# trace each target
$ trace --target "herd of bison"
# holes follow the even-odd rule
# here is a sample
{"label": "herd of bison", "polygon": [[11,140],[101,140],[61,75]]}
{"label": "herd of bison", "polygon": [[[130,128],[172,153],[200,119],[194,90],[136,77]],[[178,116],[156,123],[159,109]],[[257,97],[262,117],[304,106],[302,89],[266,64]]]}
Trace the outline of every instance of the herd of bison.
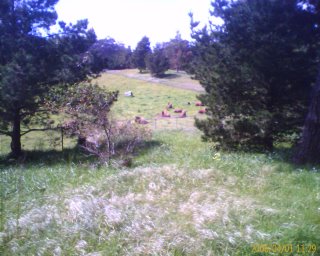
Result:
{"label": "herd of bison", "polygon": [[[179,114],[174,116],[176,118],[186,118],[187,116],[187,111],[181,108],[174,108],[172,103],[170,101],[165,108],[161,113],[159,116],[161,118],[169,118],[171,117],[170,110],[173,110],[174,113]],[[135,122],[139,124],[147,124],[149,123],[145,118],[140,116],[136,116],[135,118]],[[200,114],[205,114],[207,110],[207,108],[202,108],[198,110],[199,115]],[[195,102],[195,106],[199,107],[203,107],[204,105],[203,103],[198,101],[199,102]],[[189,103],[188,101],[188,105],[191,105],[190,101]]]}

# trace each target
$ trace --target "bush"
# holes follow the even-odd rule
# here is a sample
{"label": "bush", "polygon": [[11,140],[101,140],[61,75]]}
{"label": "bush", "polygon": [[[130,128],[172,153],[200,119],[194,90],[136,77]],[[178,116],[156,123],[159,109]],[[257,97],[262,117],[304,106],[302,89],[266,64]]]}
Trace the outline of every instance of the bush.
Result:
{"label": "bush", "polygon": [[135,148],[143,142],[151,137],[151,131],[147,128],[135,123],[128,122],[122,123],[114,121],[110,117],[110,110],[112,106],[117,100],[118,92],[106,92],[96,85],[84,84],[72,89],[67,92],[67,97],[59,104],[60,111],[69,117],[69,120],[63,124],[63,128],[67,131],[67,136],[78,136],[78,145],[88,153],[99,158],[100,162],[105,163],[110,163],[111,158],[116,155],[122,158],[130,159]]}
{"label": "bush", "polygon": [[222,117],[221,119],[214,118],[216,119],[196,120],[196,124],[199,129],[203,130],[204,134],[203,139],[208,140],[215,142],[218,148],[225,149],[263,149],[266,142],[265,140],[267,136],[266,132],[268,132],[266,128],[268,124],[263,116],[265,115],[252,117],[248,116],[240,115],[231,115]]}
{"label": "bush", "polygon": [[102,163],[110,162],[111,157],[117,157],[122,160],[124,165],[131,165],[132,157],[134,152],[137,147],[143,144],[146,140],[151,139],[151,130],[144,126],[134,123],[128,122],[124,123],[110,122],[109,126],[102,129],[96,126],[94,130],[87,129],[88,132],[83,132],[84,137],[84,141],[80,146],[88,153],[97,156]]}

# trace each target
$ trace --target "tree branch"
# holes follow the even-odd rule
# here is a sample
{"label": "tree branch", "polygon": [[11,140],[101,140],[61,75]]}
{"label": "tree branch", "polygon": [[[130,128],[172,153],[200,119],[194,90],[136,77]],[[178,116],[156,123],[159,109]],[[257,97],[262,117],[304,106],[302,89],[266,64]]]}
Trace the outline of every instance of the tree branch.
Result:
{"label": "tree branch", "polygon": [[43,128],[41,129],[30,129],[26,131],[22,131],[21,134],[21,136],[23,136],[27,134],[28,133],[35,131],[41,131],[56,130],[61,128]]}

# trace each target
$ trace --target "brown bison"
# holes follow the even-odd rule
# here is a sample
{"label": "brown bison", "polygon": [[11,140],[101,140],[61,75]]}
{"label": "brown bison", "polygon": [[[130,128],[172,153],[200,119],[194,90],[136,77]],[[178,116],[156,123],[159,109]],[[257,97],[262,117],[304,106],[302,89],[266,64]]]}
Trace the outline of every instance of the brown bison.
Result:
{"label": "brown bison", "polygon": [[196,106],[204,106],[204,104],[203,103],[199,101],[200,102],[196,102],[195,105]]}
{"label": "brown bison", "polygon": [[162,117],[171,117],[170,113],[166,110],[163,110],[161,114]]}
{"label": "brown bison", "polygon": [[205,114],[207,112],[207,108],[203,108],[205,109],[200,109],[198,112],[198,113],[203,114]]}
{"label": "brown bison", "polygon": [[169,102],[168,103],[166,108],[168,109],[172,109],[173,108],[173,104]]}
{"label": "brown bison", "polygon": [[185,118],[186,116],[187,111],[185,110],[183,111],[182,112],[179,116],[179,118]]}
{"label": "brown bison", "polygon": [[143,117],[137,116],[135,118],[135,122],[139,124],[148,124],[149,122],[145,119]]}

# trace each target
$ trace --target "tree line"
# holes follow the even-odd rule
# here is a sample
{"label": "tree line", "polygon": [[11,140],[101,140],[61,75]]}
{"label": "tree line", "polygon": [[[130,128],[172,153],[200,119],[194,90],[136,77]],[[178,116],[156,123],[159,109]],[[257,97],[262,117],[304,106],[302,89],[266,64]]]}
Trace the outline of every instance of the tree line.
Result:
{"label": "tree line", "polygon": [[159,43],[158,42],[152,50],[150,44],[150,40],[146,35],[141,39],[134,50],[131,50],[131,47],[126,47],[122,44],[117,42],[112,38],[108,38],[99,40],[92,45],[89,50],[94,70],[109,69],[117,69],[138,68],[140,72],[149,72],[154,76],[159,77],[163,76],[168,69],[172,69],[177,71],[186,70],[192,57],[192,48],[190,42],[181,38],[181,34],[177,31],[176,37],[167,42]]}
{"label": "tree line", "polygon": [[[88,20],[80,20],[75,24],[67,24],[63,21],[57,22],[58,17],[54,7],[59,0],[3,0],[0,4],[0,134],[11,137],[11,157],[18,158],[22,153],[21,137],[33,131],[40,131],[49,129],[54,120],[50,117],[65,108],[65,104],[71,104],[69,99],[65,97],[71,91],[77,90],[77,86],[84,82],[90,83],[91,79],[95,77],[104,69],[119,69],[137,67],[141,70],[145,68],[145,62],[148,57],[148,67],[153,61],[158,61],[158,50],[151,51],[149,39],[145,36],[134,51],[110,38],[98,40],[93,29],[88,29]],[[166,68],[171,66],[177,69],[181,68],[180,54],[176,56],[175,41],[167,43],[166,49],[165,64]],[[115,100],[117,92],[106,94],[94,87],[90,87],[97,94],[104,98],[105,107],[108,111]],[[87,97],[71,101],[76,109],[82,106],[91,106],[91,102],[84,102],[91,97]],[[164,71],[156,71],[152,74],[161,75]],[[50,28],[55,25],[59,26],[54,32]],[[187,48],[187,43],[180,38],[174,39],[183,42]],[[140,50],[146,46],[147,52]]]}

